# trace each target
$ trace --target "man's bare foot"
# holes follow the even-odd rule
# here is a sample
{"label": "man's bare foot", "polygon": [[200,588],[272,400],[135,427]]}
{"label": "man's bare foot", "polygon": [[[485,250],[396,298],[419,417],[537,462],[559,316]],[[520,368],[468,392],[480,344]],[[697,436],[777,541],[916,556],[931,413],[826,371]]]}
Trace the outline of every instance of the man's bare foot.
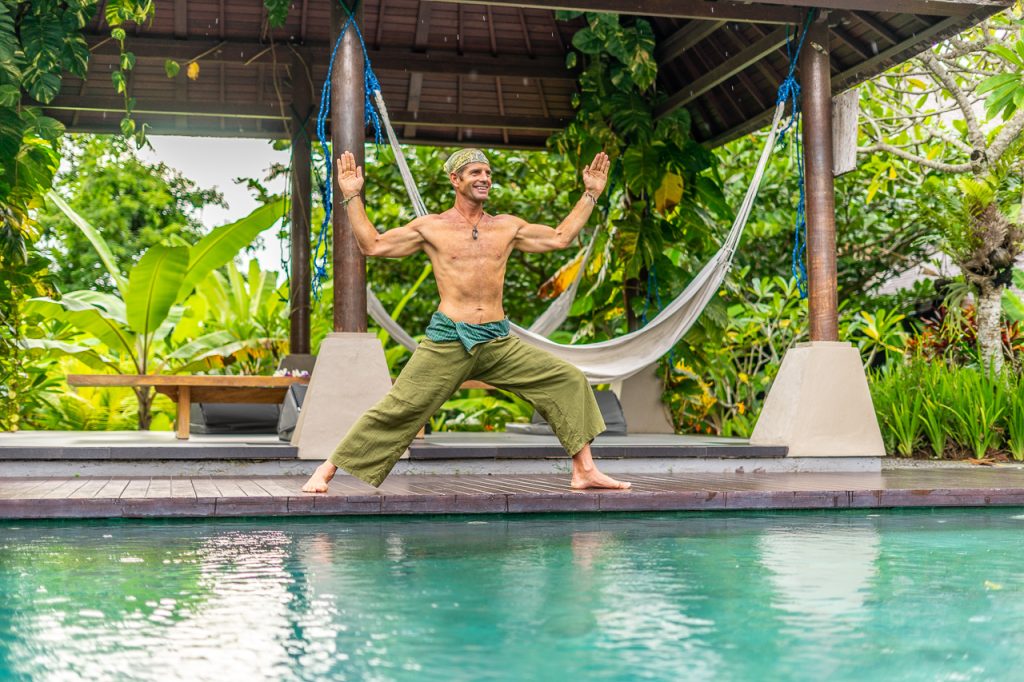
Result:
{"label": "man's bare foot", "polygon": [[592,488],[625,490],[631,488],[631,483],[619,481],[608,476],[599,471],[596,468],[589,471],[574,471],[571,480],[570,488],[579,490]]}
{"label": "man's bare foot", "polygon": [[326,461],[318,466],[310,478],[302,488],[302,492],[315,493],[322,493],[328,491],[328,483],[334,476],[338,468],[329,461]]}
{"label": "man's bare foot", "polygon": [[572,467],[571,488],[578,490],[594,488],[626,490],[631,487],[631,483],[618,481],[600,472],[593,460],[589,442],[577,453],[572,458]]}

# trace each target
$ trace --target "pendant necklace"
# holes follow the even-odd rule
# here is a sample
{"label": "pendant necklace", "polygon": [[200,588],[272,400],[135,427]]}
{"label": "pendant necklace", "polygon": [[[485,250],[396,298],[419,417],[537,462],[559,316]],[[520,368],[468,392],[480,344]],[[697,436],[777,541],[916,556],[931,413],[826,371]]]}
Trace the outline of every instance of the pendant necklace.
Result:
{"label": "pendant necklace", "polygon": [[472,224],[472,239],[477,241],[478,237],[478,226],[482,220],[486,215],[485,211],[474,225],[460,210],[456,209],[459,214],[463,217],[466,222]]}

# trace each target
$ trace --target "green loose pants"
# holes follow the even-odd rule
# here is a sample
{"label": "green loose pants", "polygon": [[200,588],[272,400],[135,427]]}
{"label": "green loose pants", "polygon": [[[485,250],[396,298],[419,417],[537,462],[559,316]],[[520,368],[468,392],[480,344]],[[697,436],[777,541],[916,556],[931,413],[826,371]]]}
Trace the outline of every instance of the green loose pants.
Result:
{"label": "green loose pants", "polygon": [[532,404],[549,423],[568,455],[574,455],[606,428],[592,391],[583,373],[572,365],[546,352],[523,343],[513,335],[476,345],[470,354],[459,341],[439,343],[428,340],[422,341],[388,393],[356,422],[329,458],[332,463],[373,486],[380,486],[419,430],[465,380],[478,380],[511,392]]}

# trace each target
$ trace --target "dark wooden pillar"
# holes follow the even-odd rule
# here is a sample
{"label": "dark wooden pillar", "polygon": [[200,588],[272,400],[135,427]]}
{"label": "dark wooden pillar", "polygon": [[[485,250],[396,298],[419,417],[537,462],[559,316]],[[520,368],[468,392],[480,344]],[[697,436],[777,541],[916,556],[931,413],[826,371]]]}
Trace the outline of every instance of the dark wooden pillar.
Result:
{"label": "dark wooden pillar", "polygon": [[313,101],[311,79],[311,64],[309,51],[302,49],[291,63],[292,99],[291,124],[292,140],[291,206],[290,211],[291,225],[290,312],[290,354],[310,354],[310,346],[311,234],[310,230],[311,210],[311,138],[314,133]]}
{"label": "dark wooden pillar", "polygon": [[[335,163],[344,151],[351,151],[355,156],[357,165],[363,166],[365,137],[364,114],[363,56],[355,31],[350,29],[346,33],[335,59],[331,88],[331,135]],[[334,330],[340,332],[363,332],[367,331],[365,258],[359,249],[347,217],[346,208],[341,205],[342,197],[337,185],[336,177],[332,177],[333,191],[333,232]],[[347,17],[343,9],[336,3],[332,3],[332,46]],[[362,3],[356,13],[356,21],[362,23]]]}
{"label": "dark wooden pillar", "polygon": [[831,96],[829,50],[829,35],[826,15],[817,17],[812,24],[801,53],[799,66],[802,92],[803,134],[805,169],[810,335],[811,341],[838,341],[836,242],[834,200]]}

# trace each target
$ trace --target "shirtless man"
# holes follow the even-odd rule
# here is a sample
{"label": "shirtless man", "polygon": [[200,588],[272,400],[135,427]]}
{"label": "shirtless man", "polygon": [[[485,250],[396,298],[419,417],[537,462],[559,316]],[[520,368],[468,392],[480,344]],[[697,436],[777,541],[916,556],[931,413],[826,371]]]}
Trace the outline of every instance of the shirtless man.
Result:
{"label": "shirtless man", "polygon": [[476,379],[517,394],[529,402],[546,418],[572,460],[571,488],[625,489],[631,487],[600,472],[591,457],[590,440],[606,429],[586,377],[577,368],[512,336],[502,305],[505,269],[512,249],[538,253],[569,247],[587,221],[606,183],[610,159],[602,151],[582,173],[585,189],[568,216],[555,228],[531,223],[511,215],[490,215],[483,211],[492,183],[490,166],[482,151],[465,148],[454,153],[444,165],[456,194],[453,208],[441,214],[420,217],[405,226],[379,233],[368,219],[360,194],[364,183],[363,172],[347,150],[338,161],[338,185],[360,249],[366,256],[403,257],[424,250],[432,263],[441,301],[425,336],[388,394],[357,421],[330,457],[317,469],[301,490],[313,493],[324,492],[339,467],[375,487],[381,484],[419,430],[465,380]]}

